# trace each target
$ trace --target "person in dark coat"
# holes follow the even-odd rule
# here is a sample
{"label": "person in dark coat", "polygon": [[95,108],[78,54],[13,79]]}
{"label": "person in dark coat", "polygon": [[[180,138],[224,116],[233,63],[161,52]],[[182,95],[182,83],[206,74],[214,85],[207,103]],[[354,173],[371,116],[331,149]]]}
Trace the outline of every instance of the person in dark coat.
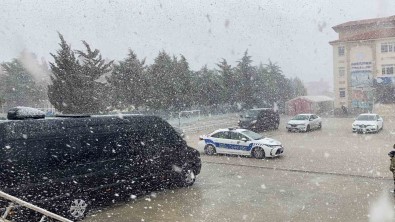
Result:
{"label": "person in dark coat", "polygon": [[390,166],[390,170],[393,174],[394,182],[394,192],[395,194],[395,145],[394,143],[393,148],[394,150],[390,151],[388,154],[390,157],[390,162],[391,160]]}

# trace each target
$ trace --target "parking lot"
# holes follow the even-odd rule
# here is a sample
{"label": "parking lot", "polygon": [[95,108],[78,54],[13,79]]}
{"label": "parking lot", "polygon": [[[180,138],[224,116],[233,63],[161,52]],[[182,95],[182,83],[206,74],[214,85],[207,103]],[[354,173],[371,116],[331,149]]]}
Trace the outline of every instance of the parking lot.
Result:
{"label": "parking lot", "polygon": [[[279,131],[263,132],[265,136],[281,141],[285,148],[284,157],[260,160],[251,158],[225,155],[207,156],[202,154],[203,169],[194,186],[190,188],[164,191],[126,203],[119,204],[92,215],[87,221],[122,221],[308,221],[382,221],[386,221],[378,215],[388,216],[393,221],[393,198],[389,191],[393,186],[392,175],[389,169],[389,159],[387,155],[395,141],[395,132],[394,119],[384,118],[384,130],[376,134],[352,134],[351,129],[352,118],[323,118],[323,129],[305,133],[288,133],[284,128],[288,118],[283,116]],[[212,127],[203,130],[187,132],[187,141],[190,146],[196,147],[199,135],[207,133],[217,128]],[[235,118],[229,120],[229,126],[235,126]],[[385,209],[389,206],[389,210],[381,211],[376,209]]]}

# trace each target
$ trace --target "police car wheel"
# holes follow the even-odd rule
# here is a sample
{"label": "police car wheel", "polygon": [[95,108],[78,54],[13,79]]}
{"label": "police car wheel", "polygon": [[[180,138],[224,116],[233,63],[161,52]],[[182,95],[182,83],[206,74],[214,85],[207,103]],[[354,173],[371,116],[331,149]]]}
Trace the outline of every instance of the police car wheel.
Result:
{"label": "police car wheel", "polygon": [[259,147],[257,147],[253,149],[252,152],[252,156],[257,159],[263,159],[265,157],[265,153],[263,149]]}
{"label": "police car wheel", "polygon": [[207,155],[213,155],[217,152],[216,151],[215,147],[211,145],[207,145],[204,150]]}

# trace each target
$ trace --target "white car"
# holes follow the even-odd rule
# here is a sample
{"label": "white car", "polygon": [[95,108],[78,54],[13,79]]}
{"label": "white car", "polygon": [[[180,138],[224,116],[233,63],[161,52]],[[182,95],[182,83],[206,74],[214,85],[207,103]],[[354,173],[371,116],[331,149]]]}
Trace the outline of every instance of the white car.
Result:
{"label": "white car", "polygon": [[233,154],[251,156],[259,159],[267,157],[274,157],[283,154],[284,150],[283,146],[280,142],[273,139],[267,138],[261,135],[246,129],[234,129],[230,128],[228,129],[220,129],[213,132],[207,135],[200,136],[198,146],[199,150],[204,151],[208,155],[212,155],[216,153]]}
{"label": "white car", "polygon": [[371,132],[376,133],[383,129],[383,118],[376,114],[360,114],[355,120],[352,125],[352,131],[354,132],[363,133],[367,133]]}
{"label": "white car", "polygon": [[295,116],[287,123],[286,130],[287,128],[288,132],[293,131],[302,131],[306,132],[311,130],[314,129],[321,129],[322,127],[322,119],[318,116],[314,114],[300,114]]}

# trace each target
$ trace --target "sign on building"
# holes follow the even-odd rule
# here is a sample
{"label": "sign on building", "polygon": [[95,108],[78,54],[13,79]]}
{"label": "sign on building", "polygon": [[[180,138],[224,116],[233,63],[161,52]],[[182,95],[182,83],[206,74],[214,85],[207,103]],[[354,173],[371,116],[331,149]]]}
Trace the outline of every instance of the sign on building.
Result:
{"label": "sign on building", "polygon": [[351,63],[351,76],[352,98],[352,107],[357,108],[370,109],[373,105],[373,81],[372,66],[372,62],[366,62],[359,62]]}

